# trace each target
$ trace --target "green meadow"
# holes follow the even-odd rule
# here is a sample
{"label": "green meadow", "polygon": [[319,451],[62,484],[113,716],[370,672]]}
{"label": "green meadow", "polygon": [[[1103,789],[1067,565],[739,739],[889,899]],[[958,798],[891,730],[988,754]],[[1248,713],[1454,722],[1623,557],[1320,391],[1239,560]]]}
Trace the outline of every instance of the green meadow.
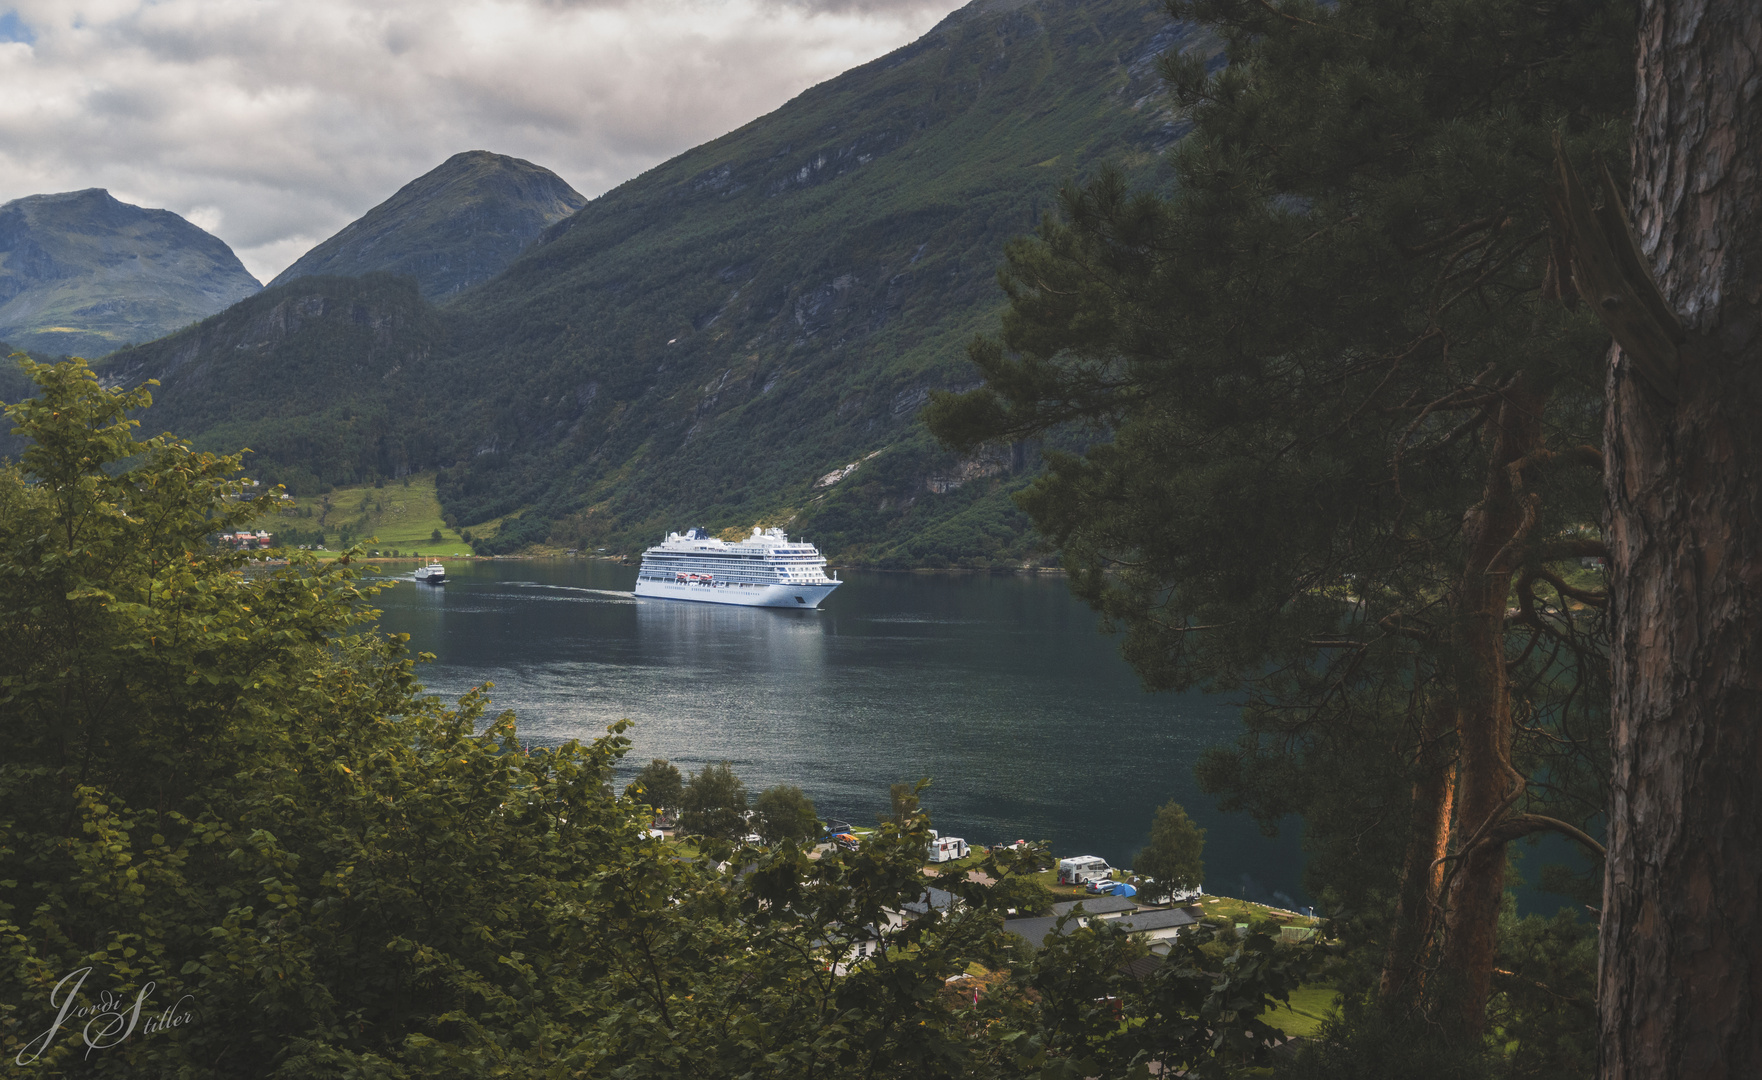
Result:
{"label": "green meadow", "polygon": [[281,545],[320,545],[334,553],[359,542],[383,555],[468,556],[475,553],[465,536],[481,540],[495,535],[500,521],[455,530],[446,523],[436,492],[434,473],[420,473],[389,481],[338,488],[322,495],[299,498],[271,524]]}

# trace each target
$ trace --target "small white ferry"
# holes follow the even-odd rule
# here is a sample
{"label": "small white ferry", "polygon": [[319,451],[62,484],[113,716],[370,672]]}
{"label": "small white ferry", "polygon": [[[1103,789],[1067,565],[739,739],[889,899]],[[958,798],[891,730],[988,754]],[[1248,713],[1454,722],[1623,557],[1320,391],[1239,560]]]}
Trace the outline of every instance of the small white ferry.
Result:
{"label": "small white ferry", "polygon": [[734,544],[712,537],[702,528],[668,535],[662,543],[645,550],[635,589],[635,596],[750,606],[816,608],[841,582],[825,574],[826,560],[810,543],[791,543],[782,530],[754,528],[752,535]]}
{"label": "small white ferry", "polygon": [[414,572],[414,580],[418,583],[424,583],[437,585],[445,583],[445,568],[440,562],[434,562],[426,566],[418,567]]}

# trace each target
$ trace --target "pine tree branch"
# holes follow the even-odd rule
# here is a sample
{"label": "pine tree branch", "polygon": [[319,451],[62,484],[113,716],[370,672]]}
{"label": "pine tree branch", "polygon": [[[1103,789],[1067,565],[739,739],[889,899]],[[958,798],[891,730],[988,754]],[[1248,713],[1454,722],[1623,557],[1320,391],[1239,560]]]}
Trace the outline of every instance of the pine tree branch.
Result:
{"label": "pine tree branch", "polygon": [[1605,846],[1580,829],[1564,821],[1544,815],[1526,813],[1513,815],[1502,820],[1484,833],[1477,843],[1481,845],[1510,842],[1528,835],[1544,832],[1555,832],[1574,840],[1602,858],[1607,854]]}
{"label": "pine tree branch", "polygon": [[1555,184],[1546,201],[1556,226],[1565,237],[1577,291],[1586,298],[1646,383],[1672,405],[1681,399],[1680,380],[1691,345],[1690,336],[1658,288],[1637,241],[1612,177],[1603,169],[1603,205],[1593,208],[1586,190],[1565,155],[1562,136],[1555,133]]}
{"label": "pine tree branch", "polygon": [[1607,607],[1609,599],[1607,593],[1600,591],[1579,589],[1567,583],[1559,576],[1545,569],[1535,571],[1535,576],[1551,584],[1561,596],[1577,600],[1590,606],[1601,608]]}

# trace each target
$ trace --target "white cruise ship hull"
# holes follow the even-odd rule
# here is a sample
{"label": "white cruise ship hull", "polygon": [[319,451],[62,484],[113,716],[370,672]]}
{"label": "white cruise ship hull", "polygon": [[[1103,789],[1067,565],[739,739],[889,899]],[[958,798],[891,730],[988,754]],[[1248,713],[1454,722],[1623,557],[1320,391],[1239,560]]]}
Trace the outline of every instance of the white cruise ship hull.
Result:
{"label": "white cruise ship hull", "polygon": [[824,584],[777,584],[719,583],[710,584],[639,580],[634,590],[637,597],[749,606],[792,608],[815,608],[841,583],[836,581]]}

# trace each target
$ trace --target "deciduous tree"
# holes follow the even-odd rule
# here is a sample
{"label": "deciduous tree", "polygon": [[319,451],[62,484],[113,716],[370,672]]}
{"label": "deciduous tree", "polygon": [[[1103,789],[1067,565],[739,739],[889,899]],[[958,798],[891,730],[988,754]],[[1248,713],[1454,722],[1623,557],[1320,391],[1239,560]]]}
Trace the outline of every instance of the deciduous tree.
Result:
{"label": "deciduous tree", "polygon": [[681,774],[677,767],[663,759],[652,759],[636,776],[627,791],[639,800],[657,809],[678,809],[682,804],[684,787]]}
{"label": "deciduous tree", "polygon": [[1189,890],[1203,883],[1203,850],[1206,831],[1191,820],[1182,806],[1171,800],[1156,811],[1151,828],[1149,843],[1133,858],[1133,872],[1153,878],[1160,891],[1180,891]]}
{"label": "deciduous tree", "polygon": [[818,837],[821,833],[821,825],[812,802],[796,785],[778,784],[763,790],[754,802],[757,832],[766,843],[773,844],[788,840],[802,841]]}
{"label": "deciduous tree", "polygon": [[688,834],[723,840],[735,840],[748,833],[748,798],[744,784],[733,771],[728,761],[706,765],[691,775],[685,784],[681,798],[681,829]]}

